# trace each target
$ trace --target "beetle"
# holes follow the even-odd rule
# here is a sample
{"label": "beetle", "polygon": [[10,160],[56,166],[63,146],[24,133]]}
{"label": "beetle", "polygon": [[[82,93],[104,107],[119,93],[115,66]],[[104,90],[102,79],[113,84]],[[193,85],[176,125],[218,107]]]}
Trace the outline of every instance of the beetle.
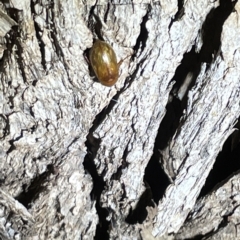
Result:
{"label": "beetle", "polygon": [[121,60],[118,64],[117,62],[117,58],[115,53],[113,49],[110,45],[105,42],[98,39],[96,39],[91,49],[90,50],[89,57],[90,63],[93,69],[96,76],[102,85],[110,87],[112,86],[117,82],[119,75],[119,68],[123,60]]}

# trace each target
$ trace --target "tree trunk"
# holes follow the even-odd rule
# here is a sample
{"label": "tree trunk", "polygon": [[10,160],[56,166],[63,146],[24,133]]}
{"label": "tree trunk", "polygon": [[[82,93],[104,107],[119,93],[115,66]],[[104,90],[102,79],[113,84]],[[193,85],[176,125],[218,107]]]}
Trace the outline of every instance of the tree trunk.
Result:
{"label": "tree trunk", "polygon": [[[229,174],[211,191],[203,191],[206,180],[225,142],[231,134],[231,152],[239,148],[239,135],[233,134],[240,112],[240,73],[238,65],[240,58],[240,3],[235,1],[162,1],[138,0],[102,1],[13,0],[3,2],[0,18],[1,51],[0,134],[0,160],[1,179],[0,200],[0,239],[180,239],[200,237],[206,239],[240,239],[239,218],[239,171]],[[115,51],[120,65],[120,74],[117,83],[111,87],[103,86],[94,75],[89,60],[89,50],[92,46],[94,38],[99,38],[110,44]]]}

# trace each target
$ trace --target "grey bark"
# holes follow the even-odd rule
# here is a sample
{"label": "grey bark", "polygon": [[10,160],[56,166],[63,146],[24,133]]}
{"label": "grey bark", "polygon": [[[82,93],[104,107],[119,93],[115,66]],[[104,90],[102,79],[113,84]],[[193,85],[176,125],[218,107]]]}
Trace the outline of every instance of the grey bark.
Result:
{"label": "grey bark", "polygon": [[[214,239],[221,234],[233,239],[239,238],[239,231],[231,231],[238,228],[238,206],[240,199],[237,191],[227,192],[238,187],[238,173],[224,185],[220,185],[209,196],[197,201],[198,196],[221,148],[227,138],[234,130],[233,126],[240,114],[239,92],[240,88],[239,53],[240,34],[239,19],[240,6],[237,1],[234,9],[222,24],[221,47],[209,64],[203,62],[195,84],[191,86],[194,73],[189,72],[182,87],[174,93],[181,101],[187,93],[187,105],[176,132],[161,152],[162,156],[159,160],[171,183],[166,190],[164,196],[155,207],[148,207],[148,215],[143,223],[130,224],[125,220],[136,206],[148,187],[144,180],[145,169],[152,155],[155,141],[159,126],[166,112],[166,106],[171,100],[170,93],[174,84],[173,77],[185,54],[195,45],[198,53],[204,48],[204,35],[201,30],[208,14],[213,9],[219,7],[219,1],[184,1],[184,12],[179,16],[178,1],[112,1],[108,4],[104,1],[22,1],[12,0],[5,4],[8,24],[6,34],[3,40],[3,54],[1,60],[0,123],[1,127],[0,154],[1,187],[0,194],[0,235],[2,239],[93,239],[100,236],[96,231],[101,224],[108,222],[109,239],[182,239],[196,236],[200,234],[207,236],[208,232],[216,231],[207,239]],[[91,76],[85,50],[91,48],[95,34],[90,29],[89,19],[93,13],[100,19],[102,38],[114,47],[119,61],[128,56],[121,65],[119,79],[115,86],[109,88],[102,85]],[[230,212],[233,214],[225,228],[220,228],[222,218]],[[222,201],[227,204],[227,210],[221,205]],[[102,216],[98,206],[105,212]],[[228,198],[234,198],[234,205]],[[16,22],[17,26],[10,28]]]}

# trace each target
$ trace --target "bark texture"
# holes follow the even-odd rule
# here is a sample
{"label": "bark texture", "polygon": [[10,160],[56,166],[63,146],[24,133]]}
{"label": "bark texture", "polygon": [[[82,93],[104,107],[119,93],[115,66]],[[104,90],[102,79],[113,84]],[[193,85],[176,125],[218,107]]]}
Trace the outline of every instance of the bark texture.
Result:
{"label": "bark texture", "polygon": [[[235,124],[240,115],[240,73],[238,65],[240,58],[240,3],[230,1],[201,1],[197,0],[183,1],[151,1],[144,0],[94,1],[74,0],[66,1],[28,0],[4,2],[0,19],[0,31],[2,50],[0,65],[0,184],[0,238],[5,239],[178,239],[193,238],[200,235],[208,239],[235,239],[239,238],[239,172],[235,173],[201,199],[197,199],[202,188],[226,139],[233,133]],[[95,37],[101,38],[113,46],[119,61],[125,59],[120,67],[119,81],[111,88],[103,86],[92,76],[87,55]],[[156,202],[152,185],[147,183],[146,175],[147,167],[154,153],[158,152],[156,160],[170,182]],[[166,135],[162,134],[163,118],[169,114],[169,106],[179,102],[180,113],[169,121],[174,127]],[[194,56],[188,62],[184,65],[187,56]],[[178,73],[184,67],[184,74]]]}

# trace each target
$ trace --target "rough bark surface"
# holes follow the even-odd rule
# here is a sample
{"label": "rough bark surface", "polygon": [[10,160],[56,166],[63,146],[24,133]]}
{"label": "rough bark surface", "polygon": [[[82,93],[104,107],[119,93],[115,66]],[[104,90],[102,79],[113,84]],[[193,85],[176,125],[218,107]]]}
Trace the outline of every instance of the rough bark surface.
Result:
{"label": "rough bark surface", "polygon": [[[217,239],[223,235],[227,239],[239,239],[239,172],[232,176],[206,196],[197,201],[200,192],[226,139],[234,130],[234,125],[240,115],[240,70],[238,66],[240,59],[240,6],[239,2],[224,1],[149,1],[145,0],[94,1],[74,0],[66,1],[28,0],[4,2],[0,18],[1,54],[0,69],[0,184],[0,238],[5,239],[171,239],[183,239],[204,236],[208,239]],[[119,60],[124,59],[120,69],[120,76],[116,85],[110,88],[102,85],[92,76],[87,55],[95,36],[101,37],[113,47]],[[171,182],[158,202],[153,203],[150,187],[143,177],[154,150],[160,151],[159,160],[163,170]],[[167,108],[176,98],[180,102],[183,110],[173,134],[165,143],[164,148],[159,147],[156,138]],[[196,61],[180,82],[177,70],[189,51],[195,51]],[[99,28],[92,28],[92,21],[97,24]],[[142,218],[147,209],[147,215]]]}

